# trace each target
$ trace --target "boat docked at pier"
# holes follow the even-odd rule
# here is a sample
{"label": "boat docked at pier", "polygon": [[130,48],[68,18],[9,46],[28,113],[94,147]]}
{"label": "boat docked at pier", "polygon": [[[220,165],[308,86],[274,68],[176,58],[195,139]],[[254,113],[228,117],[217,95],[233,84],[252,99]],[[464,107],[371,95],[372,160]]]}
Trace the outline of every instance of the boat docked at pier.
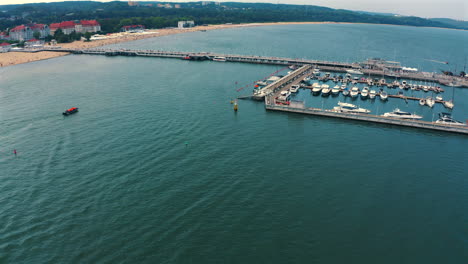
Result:
{"label": "boat docked at pier", "polygon": [[463,126],[467,126],[467,124],[463,123],[452,118],[450,113],[441,112],[440,114],[439,112],[439,119],[435,121],[436,124],[445,125]]}
{"label": "boat docked at pier", "polygon": [[369,94],[369,98],[371,99],[375,99],[375,98],[377,94],[375,90],[370,90]]}
{"label": "boat docked at pier", "polygon": [[355,86],[353,87],[352,88],[350,92],[350,96],[353,98],[356,98],[358,96],[359,92],[359,88]]}
{"label": "boat docked at pier", "polygon": [[434,106],[435,102],[435,100],[431,97],[427,97],[426,100],[426,105],[432,108]]}
{"label": "boat docked at pier", "polygon": [[313,87],[312,90],[313,95],[318,95],[321,91],[322,88],[320,84],[318,83],[314,83],[312,87]]}
{"label": "boat docked at pier", "polygon": [[339,106],[334,107],[333,110],[338,112],[353,113],[361,113],[366,114],[371,112],[370,110],[362,108],[360,108],[353,104],[348,103],[338,102],[338,104]]}
{"label": "boat docked at pier", "polygon": [[451,101],[444,101],[444,103],[443,103],[446,108],[453,109],[454,105],[453,101],[449,100]]}
{"label": "boat docked at pier", "polygon": [[365,74],[361,71],[357,69],[350,69],[345,71],[350,74],[362,75]]}
{"label": "boat docked at pier", "polygon": [[398,108],[397,108],[392,112],[385,113],[381,116],[388,117],[405,119],[422,119],[422,116],[421,116],[407,112],[402,111]]}
{"label": "boat docked at pier", "polygon": [[300,85],[292,85],[290,89],[291,94],[292,93],[296,93],[300,87]]}
{"label": "boat docked at pier", "polygon": [[330,94],[331,88],[330,90],[329,85],[325,84],[324,84],[321,86],[322,90],[321,88],[322,94],[322,96],[329,96]]}
{"label": "boat docked at pier", "polygon": [[379,94],[381,100],[384,101],[388,99],[388,93],[385,91],[381,91]]}
{"label": "boat docked at pier", "polygon": [[331,91],[332,95],[338,95],[340,91],[340,86],[337,85],[333,87]]}
{"label": "boat docked at pier", "polygon": [[367,99],[367,98],[369,94],[369,89],[368,87],[364,87],[362,91],[361,92],[361,99]]}
{"label": "boat docked at pier", "polygon": [[226,57],[217,56],[212,59],[213,61],[226,62],[226,60],[227,62]]}

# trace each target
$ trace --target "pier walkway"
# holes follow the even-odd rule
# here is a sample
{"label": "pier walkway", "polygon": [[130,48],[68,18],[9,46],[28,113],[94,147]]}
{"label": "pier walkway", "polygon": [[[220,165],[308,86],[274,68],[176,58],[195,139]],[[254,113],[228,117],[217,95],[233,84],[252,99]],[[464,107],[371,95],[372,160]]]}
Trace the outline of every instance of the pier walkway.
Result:
{"label": "pier walkway", "polygon": [[310,108],[305,107],[304,102],[296,101],[292,101],[290,105],[276,105],[275,100],[273,96],[267,96],[265,99],[265,108],[268,110],[288,112],[320,116],[353,120],[369,122],[386,124],[409,127],[443,131],[468,135],[468,126],[444,125],[426,121],[412,120],[408,120],[365,114],[346,113],[323,109],[308,107]]}
{"label": "pier walkway", "polygon": [[396,74],[393,72],[387,72],[379,70],[366,69],[362,69],[359,63],[349,63],[325,61],[275,57],[244,55],[223,54],[203,52],[184,52],[168,51],[146,50],[114,49],[68,49],[56,47],[45,47],[34,52],[43,51],[66,52],[77,54],[98,55],[111,56],[133,56],[150,57],[173,58],[192,60],[212,60],[216,57],[223,57],[228,62],[254,63],[257,64],[283,65],[313,65],[320,68],[322,71],[345,72],[351,69],[359,69],[366,75],[370,75],[383,77],[384,76],[403,79],[442,83],[444,85],[449,85],[455,82],[464,87],[468,87],[468,80],[461,78],[439,74],[424,72],[403,72]]}

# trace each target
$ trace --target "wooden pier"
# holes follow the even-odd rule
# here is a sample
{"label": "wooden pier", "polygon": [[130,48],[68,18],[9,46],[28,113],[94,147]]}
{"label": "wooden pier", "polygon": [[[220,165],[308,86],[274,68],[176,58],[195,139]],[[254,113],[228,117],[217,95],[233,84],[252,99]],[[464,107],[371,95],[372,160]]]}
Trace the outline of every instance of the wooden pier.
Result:
{"label": "wooden pier", "polygon": [[[222,54],[202,52],[175,52],[167,51],[145,50],[115,49],[70,49],[49,47],[45,47],[36,51],[68,52],[74,54],[100,55],[109,56],[132,56],[151,57],[172,58],[192,60],[211,60],[216,57],[225,57],[227,62],[253,63],[258,64],[283,65],[312,65],[319,68],[323,71],[341,72],[345,72],[350,69],[356,69],[360,68],[360,63],[349,63],[313,60],[273,57],[245,55]],[[414,73],[402,72],[395,75],[395,72],[387,72],[379,70],[367,69],[360,69],[365,75],[369,75],[383,77],[383,76],[403,79],[423,81],[438,83],[445,85],[452,83],[457,80],[461,86],[468,87],[468,80],[461,78],[439,74],[424,72],[418,72]]]}
{"label": "wooden pier", "polygon": [[425,129],[435,130],[468,135],[468,126],[447,125],[439,124],[433,122],[414,120],[406,120],[395,118],[365,114],[345,113],[332,110],[321,109],[317,108],[305,107],[304,102],[292,101],[290,105],[276,105],[275,100],[273,96],[267,96],[265,99],[265,106],[266,110],[289,112],[319,116],[345,119],[377,123],[401,126]]}

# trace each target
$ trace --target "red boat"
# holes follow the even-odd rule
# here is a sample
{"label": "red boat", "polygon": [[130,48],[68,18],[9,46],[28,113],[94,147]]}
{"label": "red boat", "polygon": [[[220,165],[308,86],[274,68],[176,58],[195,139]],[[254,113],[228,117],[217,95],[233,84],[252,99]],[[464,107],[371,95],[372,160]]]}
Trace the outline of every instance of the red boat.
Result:
{"label": "red boat", "polygon": [[73,114],[77,112],[78,112],[78,108],[77,107],[73,107],[69,109],[64,112],[63,111],[63,115],[67,116],[68,115]]}

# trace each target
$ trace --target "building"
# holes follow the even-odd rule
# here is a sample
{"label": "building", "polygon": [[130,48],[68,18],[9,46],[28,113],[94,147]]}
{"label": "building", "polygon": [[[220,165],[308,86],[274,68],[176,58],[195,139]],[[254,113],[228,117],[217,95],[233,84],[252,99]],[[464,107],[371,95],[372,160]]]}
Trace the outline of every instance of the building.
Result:
{"label": "building", "polygon": [[194,21],[179,21],[178,23],[178,27],[179,29],[186,28],[190,28],[195,26],[195,25]]}
{"label": "building", "polygon": [[76,26],[77,24],[73,21],[63,21],[65,22],[58,23],[54,23],[50,24],[50,31],[53,36],[58,29],[61,29],[64,34],[69,34],[75,31],[76,33]]}
{"label": "building", "polygon": [[81,20],[80,22],[81,26],[81,30],[75,30],[78,32],[84,33],[89,32],[93,33],[101,31],[101,27],[99,23],[95,20]]}
{"label": "building", "polygon": [[39,38],[44,38],[50,35],[50,29],[48,25],[44,24],[28,24],[25,26],[28,26],[33,32],[33,38],[35,32],[39,32],[40,33]]}
{"label": "building", "polygon": [[84,33],[89,32],[93,33],[101,31],[101,27],[99,23],[95,20],[82,20],[80,21],[66,21],[59,23],[54,23],[50,25],[50,30],[51,34],[54,34],[58,29],[62,30],[64,34],[69,34],[73,32],[80,33]]}
{"label": "building", "polygon": [[0,40],[10,40],[10,36],[6,34],[8,33],[5,32],[0,32]]}
{"label": "building", "polygon": [[42,48],[44,45],[44,41],[42,40],[35,39],[31,39],[29,40],[24,43],[26,48]]}
{"label": "building", "polygon": [[33,38],[33,31],[28,27],[24,25],[19,25],[21,26],[17,26],[10,30],[10,38],[11,40],[22,41],[28,40]]}
{"label": "building", "polygon": [[7,43],[0,43],[0,51],[1,53],[5,52],[9,52],[11,48],[11,44]]}
{"label": "building", "polygon": [[146,28],[142,25],[126,25],[128,26],[123,26],[121,29],[122,32],[131,32],[136,31],[143,30]]}

